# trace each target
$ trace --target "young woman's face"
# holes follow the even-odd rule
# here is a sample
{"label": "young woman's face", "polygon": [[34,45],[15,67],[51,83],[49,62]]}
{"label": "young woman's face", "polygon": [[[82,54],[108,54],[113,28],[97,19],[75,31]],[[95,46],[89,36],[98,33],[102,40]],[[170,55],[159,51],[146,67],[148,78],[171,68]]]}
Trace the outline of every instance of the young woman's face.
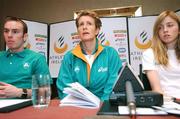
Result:
{"label": "young woman's face", "polygon": [[97,27],[96,29],[95,22],[95,21],[92,17],[88,16],[84,16],[80,17],[80,18],[78,22],[78,27],[77,29],[81,40],[84,41],[88,41],[93,40],[95,39],[97,34],[99,33],[99,29]]}
{"label": "young woman's face", "polygon": [[167,16],[161,23],[159,26],[159,36],[163,43],[164,43],[168,46],[170,46],[170,47],[175,45],[177,39],[179,34],[180,34],[180,28],[178,27],[178,23],[173,19],[171,17]]}

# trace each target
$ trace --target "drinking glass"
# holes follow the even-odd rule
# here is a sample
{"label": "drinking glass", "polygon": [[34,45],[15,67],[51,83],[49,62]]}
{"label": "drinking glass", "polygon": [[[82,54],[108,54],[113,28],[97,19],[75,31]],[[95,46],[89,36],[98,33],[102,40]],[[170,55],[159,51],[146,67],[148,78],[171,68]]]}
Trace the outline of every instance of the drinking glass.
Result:
{"label": "drinking glass", "polygon": [[46,74],[35,74],[37,75],[33,75],[32,78],[32,99],[33,107],[38,108],[44,108],[48,107],[49,104],[51,99],[51,94],[50,79],[51,81],[50,75]]}

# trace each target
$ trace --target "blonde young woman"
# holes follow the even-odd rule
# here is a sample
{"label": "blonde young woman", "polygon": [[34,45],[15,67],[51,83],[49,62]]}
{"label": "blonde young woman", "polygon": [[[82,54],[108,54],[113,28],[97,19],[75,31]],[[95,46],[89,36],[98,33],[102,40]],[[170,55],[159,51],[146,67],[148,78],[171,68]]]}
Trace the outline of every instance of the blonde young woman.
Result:
{"label": "blonde young woman", "polygon": [[158,17],[154,25],[153,32],[153,37],[152,41],[153,43],[151,48],[144,51],[143,56],[143,69],[147,75],[147,76],[149,80],[153,91],[156,91],[162,93],[166,97],[173,97],[180,98],[180,19],[178,15],[172,11],[163,11]]}

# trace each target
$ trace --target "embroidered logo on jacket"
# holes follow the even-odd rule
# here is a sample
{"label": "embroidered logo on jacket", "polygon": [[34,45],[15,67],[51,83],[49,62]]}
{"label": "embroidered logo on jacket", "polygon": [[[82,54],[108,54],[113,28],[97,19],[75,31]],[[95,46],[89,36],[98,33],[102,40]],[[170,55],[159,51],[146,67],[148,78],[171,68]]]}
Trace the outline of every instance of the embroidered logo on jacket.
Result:
{"label": "embroidered logo on jacket", "polygon": [[100,67],[98,70],[98,72],[105,72],[109,69],[106,67],[102,68],[104,67]]}
{"label": "embroidered logo on jacket", "polygon": [[24,63],[23,67],[25,68],[23,69],[28,69],[29,68],[29,64],[28,63]]}
{"label": "embroidered logo on jacket", "polygon": [[76,66],[74,69],[74,70],[77,74],[80,70],[79,66]]}

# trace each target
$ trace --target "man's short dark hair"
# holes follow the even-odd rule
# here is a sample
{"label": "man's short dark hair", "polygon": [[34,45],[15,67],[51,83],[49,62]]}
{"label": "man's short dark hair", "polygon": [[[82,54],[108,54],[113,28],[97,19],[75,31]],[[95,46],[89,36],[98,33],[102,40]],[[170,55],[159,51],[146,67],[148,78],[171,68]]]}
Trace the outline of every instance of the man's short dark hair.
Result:
{"label": "man's short dark hair", "polygon": [[8,16],[10,17],[6,17],[4,23],[5,26],[5,23],[9,21],[13,21],[20,22],[23,26],[23,34],[27,33],[28,32],[28,28],[26,23],[21,19],[16,17],[14,17]]}

